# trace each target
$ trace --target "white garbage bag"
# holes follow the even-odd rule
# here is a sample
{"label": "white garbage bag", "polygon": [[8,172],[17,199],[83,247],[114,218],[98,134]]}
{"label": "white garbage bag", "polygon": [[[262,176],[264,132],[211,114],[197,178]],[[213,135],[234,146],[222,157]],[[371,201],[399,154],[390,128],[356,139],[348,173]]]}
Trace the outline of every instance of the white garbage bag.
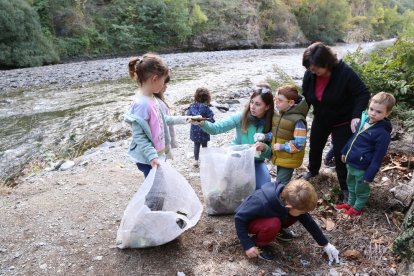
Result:
{"label": "white garbage bag", "polygon": [[223,148],[202,148],[200,156],[200,170],[201,186],[207,209],[207,213],[211,215],[228,214],[233,214],[242,201],[254,191],[256,186],[255,179],[255,167],[254,162],[255,150],[249,145],[236,145]]}
{"label": "white garbage bag", "polygon": [[119,228],[117,232],[117,247],[122,248],[141,248],[161,245],[173,240],[183,233],[183,232],[197,224],[202,214],[202,205],[195,192],[186,179],[169,164],[160,160],[161,166],[157,169],[152,169],[147,177],[129,203],[125,211]]}

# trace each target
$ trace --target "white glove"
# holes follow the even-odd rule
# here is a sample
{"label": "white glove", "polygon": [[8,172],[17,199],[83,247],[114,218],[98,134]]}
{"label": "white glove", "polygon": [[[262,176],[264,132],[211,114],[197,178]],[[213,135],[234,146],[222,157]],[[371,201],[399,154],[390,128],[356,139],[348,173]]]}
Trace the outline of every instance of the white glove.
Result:
{"label": "white glove", "polygon": [[336,248],[336,247],[329,243],[325,246],[324,245],[324,250],[328,256],[329,260],[329,264],[330,266],[335,259],[335,264],[339,264],[339,252]]}
{"label": "white glove", "polygon": [[254,137],[254,142],[263,142],[265,139],[265,134],[263,133],[255,133],[253,139]]}

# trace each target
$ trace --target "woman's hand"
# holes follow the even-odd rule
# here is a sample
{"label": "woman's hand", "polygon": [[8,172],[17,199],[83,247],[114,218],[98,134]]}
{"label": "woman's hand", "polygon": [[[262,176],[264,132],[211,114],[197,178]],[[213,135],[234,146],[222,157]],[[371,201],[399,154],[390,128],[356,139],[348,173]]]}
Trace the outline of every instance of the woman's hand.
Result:
{"label": "woman's hand", "polygon": [[359,118],[355,118],[351,120],[351,125],[350,123],[351,131],[354,133],[356,130],[356,128],[358,124],[360,121],[360,119]]}
{"label": "woman's hand", "polygon": [[255,142],[257,143],[253,144],[253,147],[257,150],[255,151],[260,151],[262,152],[266,150],[266,144],[262,142]]}
{"label": "woman's hand", "polygon": [[160,165],[159,160],[156,158],[155,158],[151,160],[150,163],[151,167],[154,168],[158,168]]}
{"label": "woman's hand", "polygon": [[259,253],[258,249],[254,246],[249,249],[245,251],[245,252],[247,256],[247,257],[252,258],[259,256],[260,252]]}

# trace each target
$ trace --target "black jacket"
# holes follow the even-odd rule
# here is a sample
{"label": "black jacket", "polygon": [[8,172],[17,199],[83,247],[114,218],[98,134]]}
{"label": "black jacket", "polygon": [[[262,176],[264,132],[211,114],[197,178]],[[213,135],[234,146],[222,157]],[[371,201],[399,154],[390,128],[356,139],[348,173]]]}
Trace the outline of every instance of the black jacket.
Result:
{"label": "black jacket", "polygon": [[[247,250],[256,245],[254,242],[248,235],[248,224],[253,220],[259,218],[279,217],[282,222],[288,218],[288,210],[280,199],[280,195],[285,186],[279,182],[270,182],[265,184],[244,200],[242,204],[237,208],[235,216],[235,224],[238,237],[239,238],[244,249]],[[319,245],[324,246],[328,244],[328,241],[318,226],[309,213],[306,213],[297,217],[299,221],[312,236],[316,240]]]}
{"label": "black jacket", "polygon": [[321,102],[318,101],[315,95],[315,89],[316,75],[307,70],[304,75],[302,87],[304,96],[309,106],[312,105],[314,110],[314,120],[321,122],[328,127],[331,127],[346,122],[350,121],[354,118],[360,118],[362,112],[366,109],[370,96],[368,89],[353,69],[346,64],[341,60],[338,65],[334,67],[331,73],[331,78],[324,91]]}

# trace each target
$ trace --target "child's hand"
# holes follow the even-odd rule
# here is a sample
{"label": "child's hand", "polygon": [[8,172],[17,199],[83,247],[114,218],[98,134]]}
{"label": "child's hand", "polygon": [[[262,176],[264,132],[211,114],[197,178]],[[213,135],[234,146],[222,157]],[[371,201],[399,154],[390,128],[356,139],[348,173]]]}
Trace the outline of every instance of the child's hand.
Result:
{"label": "child's hand", "polygon": [[275,143],[273,147],[273,148],[275,151],[279,151],[281,148],[281,144],[279,143]]}
{"label": "child's hand", "polygon": [[201,115],[198,115],[194,116],[188,116],[186,117],[186,121],[187,123],[191,123],[195,125],[201,125],[200,122],[201,124],[203,117]]}
{"label": "child's hand", "polygon": [[331,265],[334,260],[336,264],[339,264],[339,252],[336,248],[336,247],[329,243],[325,246],[324,245],[324,250],[328,256],[329,260],[329,265]]}
{"label": "child's hand", "polygon": [[150,166],[151,164],[152,168],[157,168],[161,165],[160,164],[157,158],[152,159],[150,162]]}
{"label": "child's hand", "polygon": [[257,247],[254,246],[247,250],[245,252],[247,256],[247,257],[252,258],[259,256],[260,252],[258,251]]}
{"label": "child's hand", "polygon": [[341,155],[341,161],[344,163],[346,163],[345,157],[346,159],[345,155]]}

